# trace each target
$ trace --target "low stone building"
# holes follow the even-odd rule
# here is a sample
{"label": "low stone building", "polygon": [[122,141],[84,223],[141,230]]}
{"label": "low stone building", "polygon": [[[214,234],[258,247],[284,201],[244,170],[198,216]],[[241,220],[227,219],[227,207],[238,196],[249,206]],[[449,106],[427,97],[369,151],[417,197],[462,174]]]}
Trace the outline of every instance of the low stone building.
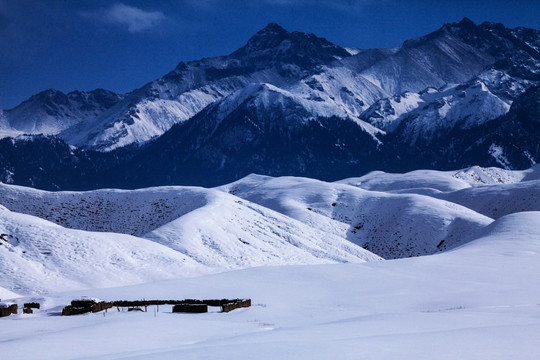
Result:
{"label": "low stone building", "polygon": [[17,314],[18,307],[17,304],[12,303],[0,302],[0,317],[4,317],[9,316],[13,314]]}

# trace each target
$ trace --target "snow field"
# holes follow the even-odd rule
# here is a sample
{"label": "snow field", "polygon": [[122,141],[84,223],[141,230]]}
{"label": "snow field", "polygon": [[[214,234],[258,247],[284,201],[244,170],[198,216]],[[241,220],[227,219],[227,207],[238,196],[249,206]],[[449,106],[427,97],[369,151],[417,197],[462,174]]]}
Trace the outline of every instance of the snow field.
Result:
{"label": "snow field", "polygon": [[[2,319],[7,326],[0,327],[3,353],[10,358],[37,359],[35,345],[46,343],[49,353],[57,359],[91,358],[96,359],[202,359],[209,358],[236,359],[240,358],[279,359],[307,358],[374,359],[403,358],[426,359],[536,359],[540,354],[540,347],[536,339],[540,329],[540,286],[535,275],[539,271],[540,239],[537,234],[540,211],[505,216],[486,228],[481,238],[454,250],[436,255],[389,261],[354,264],[260,267],[199,277],[156,282],[120,288],[93,289],[91,295],[104,299],[250,297],[253,301],[253,307],[227,313],[173,314],[164,306],[155,314],[152,308],[146,313],[120,313],[113,309],[106,314],[92,314],[70,317],[51,316],[72,298],[81,296],[81,291],[53,294],[45,297],[46,309],[33,315],[18,315]],[[27,297],[15,300],[22,303]]]}

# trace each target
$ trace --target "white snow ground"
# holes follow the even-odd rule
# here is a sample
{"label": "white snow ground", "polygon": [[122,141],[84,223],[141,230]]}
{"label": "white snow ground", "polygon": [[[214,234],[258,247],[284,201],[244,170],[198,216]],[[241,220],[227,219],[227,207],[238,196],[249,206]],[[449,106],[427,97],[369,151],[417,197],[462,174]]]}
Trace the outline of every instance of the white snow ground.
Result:
{"label": "white snow ground", "polygon": [[121,288],[99,289],[83,292],[104,299],[176,298],[251,297],[253,307],[224,314],[215,312],[204,314],[172,314],[169,307],[152,308],[146,313],[110,312],[70,317],[56,316],[62,305],[82,292],[61,293],[43,298],[22,298],[15,301],[39,300],[47,308],[32,315],[16,315],[1,320],[0,337],[3,356],[16,359],[42,359],[44,355],[38,348],[46,346],[49,357],[57,359],[255,359],[326,359],[330,358],[349,359],[537,359],[540,355],[540,284],[538,280],[540,266],[539,211],[510,215],[498,220],[486,230],[481,238],[458,249],[441,254],[408,259],[360,264],[269,267],[262,267],[195,278],[182,279]]}
{"label": "white snow ground", "polygon": [[[307,179],[252,176],[218,189],[172,187],[128,191],[106,190],[83,193],[51,193],[5,185],[0,186],[0,203],[9,208],[16,206],[38,213],[46,201],[53,208],[70,208],[61,221],[73,228],[84,223],[75,219],[83,213],[70,217],[78,202],[119,201],[118,211],[148,209],[134,212],[132,223],[146,223],[140,216],[154,214],[154,227],[120,225],[127,232],[136,232],[138,236],[71,229],[28,215],[0,208],[0,268],[0,296],[3,301],[22,302],[39,301],[43,307],[32,315],[20,314],[0,319],[0,346],[2,357],[16,359],[296,359],[300,358],[323,359],[540,359],[540,222],[537,191],[540,167],[519,172],[475,167],[455,172],[422,171],[405,174],[374,173],[334,184]],[[369,199],[385,209],[380,216],[404,199],[411,200],[401,212],[412,211],[416,226],[441,226],[441,233],[455,219],[467,220],[469,225],[456,237],[463,237],[452,248],[433,255],[374,262],[378,258],[347,241],[352,228],[344,217],[358,214]],[[172,314],[170,306],[150,307],[147,313],[110,312],[68,317],[58,316],[63,306],[83,295],[109,300],[155,298],[251,298],[254,306],[223,314],[212,308],[208,314]],[[474,197],[474,204],[510,204],[496,220],[454,202]],[[406,231],[407,223],[374,219],[392,230]],[[147,210],[160,199],[170,201],[160,214]],[[203,199],[189,210],[181,210],[181,199]],[[97,227],[99,207],[87,213]],[[129,224],[130,217],[116,217],[120,224]],[[512,194],[529,194],[527,203]],[[278,257],[282,266],[266,266]],[[316,257],[326,252],[342,258]],[[251,260],[243,264],[239,260],[241,255]],[[210,239],[217,248],[204,244]]]}

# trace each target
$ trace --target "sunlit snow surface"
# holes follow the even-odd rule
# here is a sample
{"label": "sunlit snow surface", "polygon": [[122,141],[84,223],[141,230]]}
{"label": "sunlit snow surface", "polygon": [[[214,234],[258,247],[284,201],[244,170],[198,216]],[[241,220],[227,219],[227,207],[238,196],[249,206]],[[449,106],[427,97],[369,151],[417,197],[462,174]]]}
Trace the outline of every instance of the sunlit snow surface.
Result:
{"label": "sunlit snow surface", "polygon": [[[254,175],[217,189],[171,187],[129,191],[107,190],[84,193],[52,193],[1,185],[0,202],[12,211],[0,209],[2,232],[18,236],[2,235],[0,298],[19,303],[19,314],[0,319],[0,344],[3,357],[11,359],[84,359],[301,359],[540,359],[540,224],[539,167],[520,172],[476,167],[453,172],[420,171],[404,174],[374,173],[332,184],[303,178],[271,178]],[[383,261],[354,245],[349,222],[369,199],[390,212],[391,205],[408,198],[416,228],[424,218],[430,226],[441,226],[441,233],[454,219],[468,220],[463,239],[449,249],[432,255]],[[69,317],[58,316],[63,306],[84,295],[109,300],[127,299],[252,298],[253,307],[222,314],[211,308],[208,314],[172,314],[170,306],[150,307],[146,313],[117,311]],[[111,200],[111,196],[119,199],[116,232],[123,228],[137,236],[95,231],[100,216],[88,214],[87,231],[66,228],[82,227],[83,221],[72,215],[76,203]],[[61,218],[63,227],[33,216],[43,216],[45,201],[53,208],[70,208]],[[402,216],[392,225],[381,211],[371,222],[404,232]],[[20,315],[23,302],[38,301],[43,307],[31,315]],[[156,224],[151,228],[129,224],[142,222],[141,217],[152,213]],[[149,211],[162,198],[172,210]],[[192,208],[182,208],[180,199],[190,196]],[[235,239],[239,234],[245,242],[261,240],[255,247]],[[132,216],[121,217],[128,207],[134,211]],[[243,254],[252,260],[245,263],[238,261]],[[505,213],[498,216],[492,215],[494,207]],[[275,257],[282,259],[278,265],[268,261]],[[214,248],[201,239],[212,239]],[[216,259],[215,267],[204,262]],[[344,257],[347,250],[353,258]],[[34,215],[20,214],[26,210]]]}

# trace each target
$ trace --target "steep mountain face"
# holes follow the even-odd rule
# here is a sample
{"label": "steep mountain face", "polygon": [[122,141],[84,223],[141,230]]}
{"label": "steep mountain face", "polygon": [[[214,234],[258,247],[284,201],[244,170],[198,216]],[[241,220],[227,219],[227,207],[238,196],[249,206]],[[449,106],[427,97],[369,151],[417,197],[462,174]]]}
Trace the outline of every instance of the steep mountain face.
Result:
{"label": "steep mountain face", "polygon": [[390,154],[399,150],[401,158],[406,159],[415,158],[414,162],[410,161],[395,164],[396,168],[412,170],[423,166],[449,170],[453,168],[471,166],[477,164],[485,164],[489,166],[499,166],[507,169],[516,168],[527,168],[537,163],[540,158],[540,131],[538,127],[540,99],[538,86],[534,86],[517,98],[507,113],[491,121],[487,121],[466,129],[462,129],[458,126],[445,129],[434,133],[432,137],[417,137],[413,146],[408,146],[401,141],[408,138],[410,124],[405,121],[388,137],[394,149],[389,149]]}
{"label": "steep mountain face", "polygon": [[[481,152],[487,148],[489,153],[497,165],[507,168],[516,167],[524,168],[536,164],[540,159],[540,129],[539,125],[540,119],[540,86],[534,86],[528,90],[515,101],[507,114],[499,118],[491,124],[487,124],[477,129],[477,134],[469,134],[468,143],[472,143],[473,138],[477,139],[475,144],[477,148],[473,146],[468,152],[471,156],[476,152]],[[485,134],[480,137],[480,133]]]}
{"label": "steep mountain face", "polygon": [[135,184],[184,183],[213,186],[232,181],[253,172],[262,172],[280,175],[296,172],[303,175],[335,179],[349,172],[370,168],[377,157],[380,131],[367,124],[363,127],[353,121],[336,118],[312,117],[313,109],[291,94],[267,84],[250,86],[208,107],[189,121],[177,125],[134,157],[125,177]]}
{"label": "steep mountain face", "polygon": [[453,24],[443,26],[442,29],[454,35],[467,44],[483,51],[492,56],[495,60],[493,67],[498,70],[506,71],[511,76],[531,80],[540,80],[540,66],[538,62],[540,59],[539,47],[540,49],[540,31],[533,29],[528,29],[520,27],[513,29],[506,29],[503,24],[497,23],[485,22],[477,26],[471,20],[465,19],[459,23],[460,27],[453,26]]}
{"label": "steep mountain face", "polygon": [[2,110],[0,110],[0,138],[9,137],[15,137],[21,134],[20,132],[12,128],[9,124],[9,122],[5,115],[5,112]]}
{"label": "steep mountain face", "polygon": [[483,50],[465,43],[462,39],[454,35],[451,30],[465,30],[469,25],[463,21],[457,24],[446,25],[437,31],[423,37],[407,41],[393,54],[388,57],[378,61],[368,68],[361,71],[361,73],[390,94],[398,94],[405,91],[419,92],[428,87],[438,88],[450,84],[458,84],[467,81],[478,74],[487,66],[495,61],[492,55]]}
{"label": "steep mountain face", "polygon": [[[535,94],[540,83],[540,31],[526,28],[507,29],[502,24],[486,23],[476,25],[466,18],[458,23],[447,24],[431,34],[407,41],[400,47],[388,49],[354,50],[340,47],[312,34],[287,31],[276,24],[270,24],[250,38],[246,45],[228,55],[180,64],[170,73],[126,95],[119,95],[100,90],[88,93],[63,93],[48,91],[37,95],[15,108],[0,113],[0,135],[15,136],[22,132],[56,134],[62,139],[49,137],[26,137],[0,141],[2,181],[54,189],[60,188],[83,189],[106,186],[127,188],[165,184],[194,184],[212,186],[232,181],[253,172],[274,175],[300,175],[329,180],[358,175],[371,170],[406,171],[422,168],[450,169],[478,165],[512,168],[528,167],[538,161],[538,133],[532,124],[537,118]],[[37,145],[45,150],[21,161],[15,154],[34,151]],[[62,179],[60,170],[70,172],[72,181]]]}
{"label": "steep mountain face", "polygon": [[447,90],[440,91],[432,88],[420,93],[406,93],[378,101],[361,115],[364,119],[380,129],[390,132],[395,131],[401,125],[399,132],[403,141],[408,142],[414,145],[418,138],[429,139],[436,135],[454,128],[466,130],[483,124],[507,113],[510,105],[490,92],[486,85],[477,79],[466,84]]}
{"label": "steep mountain face", "polygon": [[478,26],[465,17],[460,23],[447,24],[431,34],[416,39],[405,41],[401,48],[389,57],[376,62],[362,72],[380,84],[382,88],[393,94],[409,91],[418,92],[428,87],[440,87],[450,84],[461,84],[476,76],[489,67],[502,71],[515,78],[538,81],[540,73],[540,34],[538,30],[521,28],[511,29],[505,28],[503,24],[485,22]]}

